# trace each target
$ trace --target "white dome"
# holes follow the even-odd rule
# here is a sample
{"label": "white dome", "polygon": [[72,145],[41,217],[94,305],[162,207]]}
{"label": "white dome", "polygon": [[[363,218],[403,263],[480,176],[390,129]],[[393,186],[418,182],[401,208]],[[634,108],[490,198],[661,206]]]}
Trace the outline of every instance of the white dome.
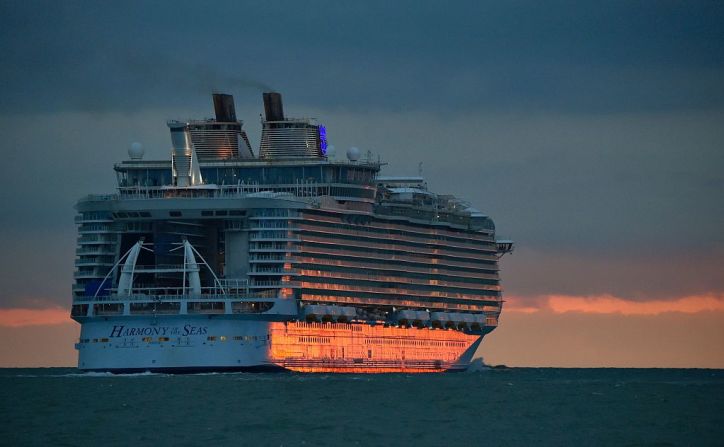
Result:
{"label": "white dome", "polygon": [[347,157],[349,160],[354,162],[359,160],[360,156],[360,150],[356,147],[350,147],[347,151]]}
{"label": "white dome", "polygon": [[129,158],[132,160],[141,160],[143,157],[145,152],[142,144],[138,142],[133,142],[135,143],[132,143],[128,151]]}
{"label": "white dome", "polygon": [[336,149],[334,145],[329,145],[326,150],[326,156],[329,158],[335,158],[336,154]]}

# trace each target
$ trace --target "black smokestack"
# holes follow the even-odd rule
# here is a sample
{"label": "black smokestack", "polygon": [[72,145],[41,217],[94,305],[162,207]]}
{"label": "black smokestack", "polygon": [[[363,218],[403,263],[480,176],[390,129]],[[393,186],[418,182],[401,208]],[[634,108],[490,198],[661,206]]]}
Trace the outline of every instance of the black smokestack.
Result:
{"label": "black smokestack", "polygon": [[214,107],[217,121],[224,122],[233,122],[237,121],[233,97],[232,95],[227,94],[213,93],[213,99]]}
{"label": "black smokestack", "polygon": [[264,92],[263,95],[264,104],[266,119],[266,121],[283,121],[284,119],[283,108],[281,94],[276,92]]}

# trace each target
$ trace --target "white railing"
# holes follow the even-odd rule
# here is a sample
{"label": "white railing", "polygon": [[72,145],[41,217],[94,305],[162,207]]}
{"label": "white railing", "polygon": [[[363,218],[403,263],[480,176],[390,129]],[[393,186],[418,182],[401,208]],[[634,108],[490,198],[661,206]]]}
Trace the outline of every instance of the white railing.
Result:
{"label": "white railing", "polygon": [[[120,198],[129,199],[178,198],[242,198],[251,194],[268,193],[282,198],[286,195],[297,197],[315,197],[325,195],[332,195],[334,188],[350,188],[356,190],[367,190],[373,193],[377,189],[372,185],[349,183],[298,182],[287,184],[261,184],[255,183],[251,184],[223,185],[204,185],[207,187],[191,188],[178,188],[166,186],[157,187],[137,186],[119,187],[120,195],[88,195],[85,200],[112,200]],[[363,196],[358,199],[365,199]]]}

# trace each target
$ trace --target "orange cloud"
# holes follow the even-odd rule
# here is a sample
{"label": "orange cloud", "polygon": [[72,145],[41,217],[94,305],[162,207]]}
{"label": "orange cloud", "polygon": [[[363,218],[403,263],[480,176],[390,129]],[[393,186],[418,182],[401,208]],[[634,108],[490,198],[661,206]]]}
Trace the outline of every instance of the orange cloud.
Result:
{"label": "orange cloud", "polygon": [[609,295],[588,296],[550,295],[528,299],[517,297],[507,298],[504,309],[511,312],[530,313],[542,310],[547,310],[557,313],[576,312],[585,313],[634,315],[656,315],[669,312],[692,313],[711,311],[724,311],[724,294],[709,294],[705,295],[687,296],[670,300],[655,300],[635,301]]}
{"label": "orange cloud", "polygon": [[69,315],[69,310],[61,307],[53,307],[55,308],[35,309],[16,308],[4,309],[0,309],[0,327],[9,327],[13,328],[29,326],[35,326],[58,325],[72,322]]}

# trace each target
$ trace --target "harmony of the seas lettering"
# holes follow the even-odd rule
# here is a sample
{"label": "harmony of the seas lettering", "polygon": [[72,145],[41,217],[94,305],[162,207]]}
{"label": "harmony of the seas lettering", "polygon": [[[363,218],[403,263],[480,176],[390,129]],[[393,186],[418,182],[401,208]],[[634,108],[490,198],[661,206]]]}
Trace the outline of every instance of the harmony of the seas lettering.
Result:
{"label": "harmony of the seas lettering", "polygon": [[109,336],[111,338],[139,336],[154,336],[179,335],[183,336],[206,335],[208,331],[208,326],[195,326],[187,324],[182,327],[184,328],[163,326],[131,327],[127,327],[124,325],[114,325]]}

